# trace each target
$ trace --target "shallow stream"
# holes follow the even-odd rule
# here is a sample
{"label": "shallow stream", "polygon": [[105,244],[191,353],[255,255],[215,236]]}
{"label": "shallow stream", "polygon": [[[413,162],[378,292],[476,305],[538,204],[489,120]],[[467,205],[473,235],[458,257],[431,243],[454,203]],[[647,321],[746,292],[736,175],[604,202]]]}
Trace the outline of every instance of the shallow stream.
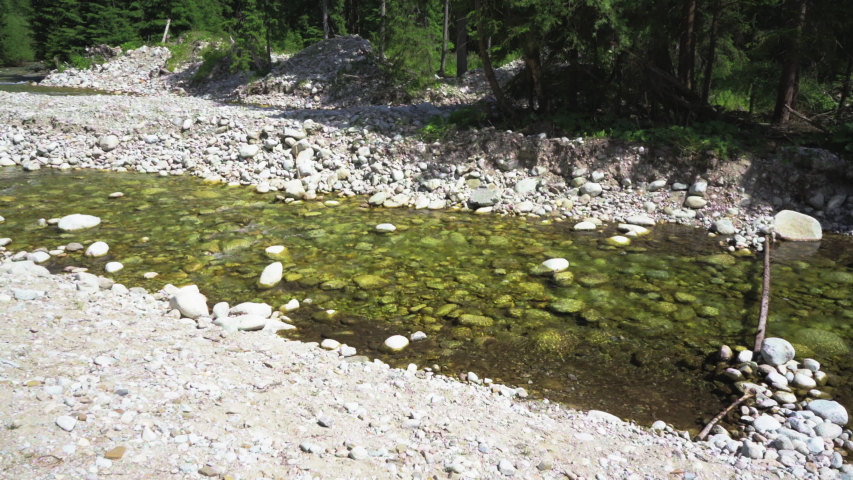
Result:
{"label": "shallow stream", "polygon": [[40,82],[44,77],[44,72],[38,72],[27,66],[23,67],[12,67],[0,68],[0,91],[16,93],[29,93],[49,95],[85,95],[108,94],[100,90],[66,87],[60,87],[32,85],[28,82]]}
{"label": "shallow stream", "polygon": [[[758,315],[762,269],[759,259],[726,254],[704,231],[669,225],[659,225],[627,247],[609,247],[602,241],[614,233],[612,226],[597,232],[573,232],[570,224],[530,218],[475,215],[468,212],[365,208],[363,199],[327,199],[293,204],[276,203],[274,194],[258,194],[248,188],[209,184],[195,178],[78,171],[23,172],[16,168],[0,169],[0,237],[12,237],[12,251],[105,241],[111,247],[108,255],[94,260],[77,253],[51,258],[47,266],[56,272],[69,265],[87,266],[93,274],[103,274],[107,261],[123,262],[124,270],[108,276],[126,285],[158,290],[166,284],[197,284],[212,305],[217,302],[261,301],[277,308],[293,298],[313,301],[288,315],[299,329],[287,336],[313,342],[328,336],[395,365],[439,366],[448,375],[472,371],[501,383],[523,386],[534,395],[584,408],[601,409],[645,423],[660,419],[684,428],[694,428],[719,410],[727,389],[709,373],[708,357],[720,344],[751,345]],[[848,349],[853,333],[853,243],[848,237],[829,237],[819,244],[783,244],[774,250],[770,334],[790,339],[801,356],[815,356],[846,377],[853,367]],[[263,250],[272,245],[286,245],[285,282],[268,291],[255,287],[262,269],[272,261]],[[94,214],[103,220],[98,228],[65,234],[53,226],[40,227],[37,221],[74,213]],[[383,354],[377,348],[387,336],[421,330],[430,337],[397,354]],[[573,278],[558,283],[532,271],[543,261],[554,256],[569,259]],[[842,379],[832,393],[850,406],[848,388]],[[392,222],[398,231],[386,235],[374,233],[374,225]],[[153,270],[160,275],[148,281],[142,275]],[[125,196],[111,200],[108,194],[121,191]]]}

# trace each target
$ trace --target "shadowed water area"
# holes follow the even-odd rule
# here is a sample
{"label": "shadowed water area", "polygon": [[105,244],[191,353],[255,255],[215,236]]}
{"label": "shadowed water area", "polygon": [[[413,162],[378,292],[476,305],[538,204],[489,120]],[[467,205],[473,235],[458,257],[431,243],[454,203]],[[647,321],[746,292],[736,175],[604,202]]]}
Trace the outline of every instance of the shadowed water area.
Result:
{"label": "shadowed water area", "polygon": [[64,96],[73,95],[84,95],[107,94],[107,92],[91,89],[31,85],[27,82],[40,82],[44,77],[43,73],[35,72],[31,69],[26,67],[9,67],[7,68],[0,68],[0,91],[16,93],[29,93],[49,95],[60,95]]}
{"label": "shadowed water area", "polygon": [[[109,255],[92,260],[79,253],[51,257],[46,266],[57,272],[70,265],[89,267],[91,273],[103,274],[106,262],[121,261],[125,269],[107,276],[127,285],[156,290],[167,284],[197,284],[212,305],[217,302],[263,301],[277,308],[293,298],[313,300],[288,316],[298,328],[287,337],[314,342],[328,336],[396,366],[437,366],[448,376],[469,371],[505,384],[525,387],[531,394],[583,408],[604,410],[647,424],[659,419],[693,430],[727,404],[730,385],[717,379],[709,356],[721,344],[752,346],[760,301],[762,266],[759,258],[729,256],[702,230],[662,224],[649,235],[634,239],[629,247],[614,248],[602,242],[615,231],[573,232],[570,224],[530,218],[475,215],[467,212],[364,208],[364,199],[338,199],[339,205],[325,205],[323,200],[289,204],[275,203],[275,194],[258,194],[248,188],[209,184],[195,178],[78,171],[25,173],[13,167],[0,170],[0,237],[12,237],[11,251],[104,241],[110,245]],[[769,335],[785,337],[795,344],[799,358],[817,357],[838,375],[826,390],[848,405],[849,342],[853,337],[853,243],[846,237],[830,236],[819,244],[782,244],[775,250]],[[40,227],[37,221],[75,213],[100,216],[100,227],[66,234],[52,226]],[[395,355],[378,350],[386,337],[423,330],[429,338]],[[263,268],[277,259],[285,265],[285,281],[271,290],[260,290],[255,286]],[[571,274],[556,278],[537,274],[535,267],[553,256],[569,259]],[[287,246],[286,253],[274,260],[265,255],[266,246]],[[374,225],[390,222],[398,227],[393,234],[374,233]],[[141,275],[153,271],[160,275],[148,281]],[[122,198],[108,199],[112,192],[124,192]]]}

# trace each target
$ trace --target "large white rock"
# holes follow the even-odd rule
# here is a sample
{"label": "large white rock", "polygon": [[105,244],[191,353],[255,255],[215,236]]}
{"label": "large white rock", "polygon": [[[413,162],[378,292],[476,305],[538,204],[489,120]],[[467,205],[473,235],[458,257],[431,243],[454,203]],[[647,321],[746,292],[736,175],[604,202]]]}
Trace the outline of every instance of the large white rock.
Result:
{"label": "large white rock", "polygon": [[795,350],[791,343],[781,338],[772,337],[770,338],[766,338],[762,344],[760,351],[765,362],[773,366],[783,365],[794,358],[795,354]]}
{"label": "large white rock", "polygon": [[828,421],[842,426],[847,424],[849,419],[846,408],[836,401],[826,400],[814,400],[807,405],[807,408],[822,418]]}
{"label": "large white rock", "polygon": [[241,146],[239,150],[239,154],[240,158],[251,158],[257,155],[259,151],[259,145],[245,145]]}
{"label": "large white rock", "polygon": [[402,350],[409,345],[409,340],[405,336],[399,335],[394,335],[385,340],[384,345],[386,349],[392,352],[397,352]]}
{"label": "large white rock", "polygon": [[105,271],[108,273],[114,273],[119,271],[123,269],[123,265],[119,262],[110,262],[105,265]]}
{"label": "large white rock", "polygon": [[634,225],[644,226],[648,227],[649,226],[655,226],[655,220],[645,215],[632,215],[625,219],[626,223]]}
{"label": "large white rock", "polygon": [[239,319],[238,330],[245,331],[253,331],[260,330],[264,328],[268,321],[267,317],[263,317],[256,315],[244,315],[237,317],[238,321]]}
{"label": "large white rock", "polygon": [[266,289],[272,288],[281,282],[283,274],[283,264],[280,262],[275,262],[265,267],[258,282],[259,288]]}
{"label": "large white rock", "polygon": [[50,258],[50,254],[46,252],[42,251],[36,251],[27,255],[27,259],[35,263],[41,263],[46,261]]}
{"label": "large white rock", "polygon": [[783,239],[791,241],[817,241],[822,239],[822,229],[819,221],[810,216],[789,210],[783,210],[774,216],[774,229]]}
{"label": "large white rock", "polygon": [[99,140],[99,146],[103,151],[108,152],[115,149],[119,144],[119,138],[115,135],[104,135]]}
{"label": "large white rock", "polygon": [[230,308],[228,302],[219,302],[213,306],[212,311],[214,318],[224,318],[228,316]]}
{"label": "large white rock", "polygon": [[232,315],[254,315],[261,316],[268,319],[272,314],[272,308],[269,304],[262,303],[244,302],[231,308],[230,313]]}
{"label": "large white rock", "polygon": [[375,227],[375,230],[380,233],[390,233],[395,231],[397,227],[392,224],[388,223],[383,223],[385,224],[380,224]]}
{"label": "large white rock", "polygon": [[107,243],[100,241],[95,242],[88,247],[85,253],[86,256],[97,257],[103,256],[107,254],[109,250],[109,247]]}
{"label": "large white rock", "polygon": [[579,223],[574,226],[574,230],[581,231],[587,231],[594,230],[596,229],[596,225],[594,223],[586,221],[584,221]]}
{"label": "large white rock", "polygon": [[73,214],[61,218],[57,225],[60,230],[65,231],[73,231],[83,229],[91,228],[99,225],[101,221],[99,217],[81,214]]}
{"label": "large white rock", "polygon": [[563,258],[554,258],[547,260],[540,265],[545,268],[555,273],[561,272],[566,270],[570,267],[569,261]]}
{"label": "large white rock", "polygon": [[200,293],[197,286],[193,285],[189,285],[178,290],[170,299],[170,307],[174,309],[178,309],[183,316],[194,319],[203,316],[208,316],[209,314],[206,297]]}
{"label": "large white rock", "polygon": [[265,252],[268,257],[272,259],[280,259],[288,256],[287,247],[279,245],[274,246],[266,247]]}

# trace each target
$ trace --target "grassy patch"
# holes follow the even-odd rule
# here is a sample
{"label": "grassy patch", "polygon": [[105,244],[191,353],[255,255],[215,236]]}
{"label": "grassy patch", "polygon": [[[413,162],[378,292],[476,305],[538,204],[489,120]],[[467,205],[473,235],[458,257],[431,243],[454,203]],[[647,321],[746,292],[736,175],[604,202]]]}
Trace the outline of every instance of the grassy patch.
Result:
{"label": "grassy patch", "polygon": [[427,124],[420,131],[420,135],[423,140],[430,143],[446,139],[449,134],[457,129],[474,128],[478,128],[487,124],[487,114],[483,107],[479,105],[471,105],[454,110],[450,115],[446,117],[441,115],[432,117]]}
{"label": "grassy patch", "polygon": [[69,58],[69,63],[75,68],[79,70],[86,70],[97,64],[101,64],[105,62],[104,58],[100,56],[94,57],[86,57],[77,53],[72,53]]}
{"label": "grassy patch", "polygon": [[[219,35],[214,34],[202,31],[191,31],[182,35],[178,42],[173,43],[161,44],[169,49],[171,53],[171,57],[167,60],[166,67],[169,71],[174,71],[176,67],[191,61],[196,42],[202,41],[207,42],[211,45],[222,43],[224,39]],[[210,46],[203,51],[202,56],[207,52]]]}

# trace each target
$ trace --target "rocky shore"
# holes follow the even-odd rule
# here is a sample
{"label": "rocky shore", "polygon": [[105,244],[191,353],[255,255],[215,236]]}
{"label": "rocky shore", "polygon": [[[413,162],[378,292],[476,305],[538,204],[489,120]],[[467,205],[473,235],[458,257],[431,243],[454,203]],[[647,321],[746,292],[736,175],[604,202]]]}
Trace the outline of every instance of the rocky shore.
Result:
{"label": "rocky shore", "polygon": [[[576,412],[546,401],[528,401],[522,388],[461,382],[419,365],[399,370],[345,351],[340,345],[328,352],[315,344],[286,341],[267,330],[229,332],[184,316],[167,301],[176,291],[151,294],[84,274],[54,276],[30,261],[8,262],[0,267],[0,418],[0,467],[9,478],[110,478],[123,475],[169,478],[291,479],[298,478],[517,478],[626,479],[657,478],[773,478],[786,475],[783,464],[717,448],[719,434],[709,443],[694,443],[662,424],[651,431],[600,411]],[[823,471],[820,478],[833,478]]]}

